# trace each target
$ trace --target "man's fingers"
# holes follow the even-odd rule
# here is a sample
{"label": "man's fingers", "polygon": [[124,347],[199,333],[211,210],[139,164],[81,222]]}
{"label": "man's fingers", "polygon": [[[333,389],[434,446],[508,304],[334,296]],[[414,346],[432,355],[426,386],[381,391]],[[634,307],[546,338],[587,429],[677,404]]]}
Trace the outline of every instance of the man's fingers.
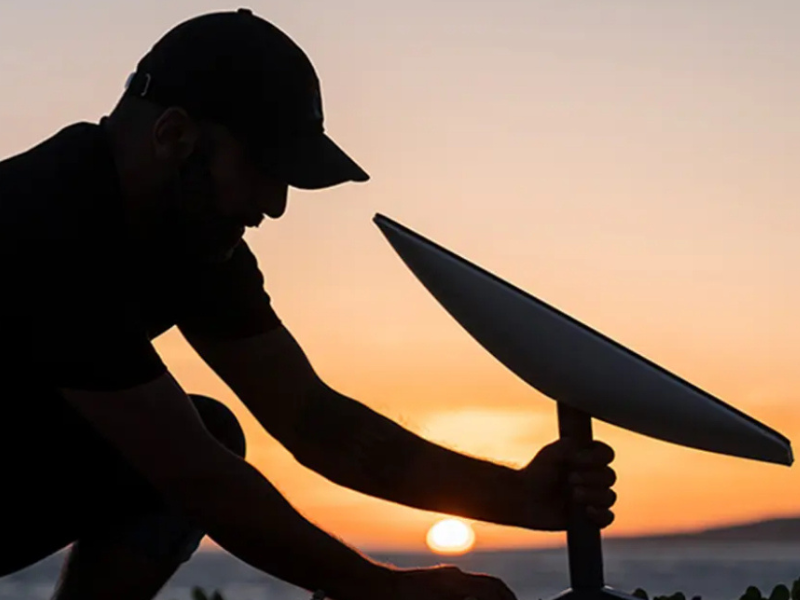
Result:
{"label": "man's fingers", "polygon": [[554,462],[564,462],[579,466],[601,466],[609,464],[614,460],[615,456],[613,449],[605,443],[594,440],[587,445],[578,442],[571,438],[562,438],[543,447],[537,456],[542,457],[546,456]]}
{"label": "man's fingers", "polygon": [[515,594],[502,580],[489,575],[477,573],[467,573],[455,566],[450,565],[430,568],[429,571],[441,576],[440,582],[443,584],[441,597],[445,597],[451,600],[517,600]]}
{"label": "man's fingers", "polygon": [[542,447],[537,454],[537,459],[545,459],[557,463],[569,463],[580,450],[579,444],[570,438],[561,438]]}
{"label": "man's fingers", "polygon": [[574,489],[573,494],[575,501],[588,507],[599,508],[609,508],[615,504],[617,497],[616,493],[612,490],[608,489],[602,489],[578,487]]}
{"label": "man's fingers", "polygon": [[608,445],[598,441],[593,441],[590,445],[581,449],[574,453],[572,461],[573,465],[577,467],[588,467],[609,465],[614,460],[615,456],[613,449]]}
{"label": "man's fingers", "polygon": [[586,508],[587,514],[592,521],[602,528],[609,526],[614,520],[614,515],[610,510],[604,509],[599,509],[590,506]]}
{"label": "man's fingers", "polygon": [[472,576],[474,580],[478,584],[470,595],[477,600],[517,600],[516,596],[510,588],[500,579],[488,575],[476,574]]}
{"label": "man's fingers", "polygon": [[571,474],[569,478],[570,484],[591,487],[609,487],[613,486],[617,479],[615,471],[611,467],[605,466],[599,469],[593,470],[576,471]]}

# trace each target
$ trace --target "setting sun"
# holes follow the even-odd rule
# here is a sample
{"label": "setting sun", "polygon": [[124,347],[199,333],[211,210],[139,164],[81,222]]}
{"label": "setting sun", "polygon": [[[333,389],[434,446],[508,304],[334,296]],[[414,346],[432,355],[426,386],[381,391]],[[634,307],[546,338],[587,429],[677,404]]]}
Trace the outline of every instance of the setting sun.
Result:
{"label": "setting sun", "polygon": [[475,540],[475,534],[471,527],[465,522],[455,519],[445,519],[434,524],[428,532],[426,541],[430,549],[435,552],[445,554],[461,554],[467,552],[473,547]]}

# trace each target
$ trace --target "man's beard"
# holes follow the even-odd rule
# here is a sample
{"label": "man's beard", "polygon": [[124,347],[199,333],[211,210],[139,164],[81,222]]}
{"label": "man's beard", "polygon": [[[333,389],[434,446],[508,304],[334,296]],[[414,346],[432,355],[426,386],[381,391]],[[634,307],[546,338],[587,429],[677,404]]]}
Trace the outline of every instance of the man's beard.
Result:
{"label": "man's beard", "polygon": [[208,152],[203,150],[195,150],[187,159],[165,190],[161,200],[163,204],[159,213],[158,233],[160,251],[168,254],[170,258],[185,259],[204,262],[219,262],[226,259],[241,240],[244,231],[243,224],[221,214],[217,204],[218,196],[215,183],[209,167],[210,159]]}

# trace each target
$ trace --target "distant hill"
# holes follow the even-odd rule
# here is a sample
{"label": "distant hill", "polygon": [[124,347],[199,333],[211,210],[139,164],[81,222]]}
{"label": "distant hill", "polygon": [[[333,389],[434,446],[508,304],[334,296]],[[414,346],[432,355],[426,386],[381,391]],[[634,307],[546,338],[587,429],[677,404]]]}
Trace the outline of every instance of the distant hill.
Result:
{"label": "distant hill", "polygon": [[[603,548],[610,550],[616,549],[623,551],[640,548],[645,552],[644,556],[653,549],[685,548],[707,548],[719,544],[733,548],[739,545],[755,544],[774,545],[783,544],[800,545],[800,517],[786,517],[676,533],[636,536],[614,536],[603,534]],[[452,561],[471,561],[470,557],[484,555],[499,557],[514,564],[520,560],[529,560],[528,552],[550,552],[563,550],[563,546],[539,546],[508,549],[478,549],[464,556],[447,557]],[[375,551],[375,556],[379,559],[389,560],[401,566],[409,566],[418,562],[440,557],[424,551]]]}
{"label": "distant hill", "polygon": [[800,517],[779,518],[760,521],[672,534],[622,537],[605,537],[603,542],[613,544],[629,542],[651,542],[660,544],[676,542],[716,542],[739,543],[753,542],[770,543],[800,543]]}

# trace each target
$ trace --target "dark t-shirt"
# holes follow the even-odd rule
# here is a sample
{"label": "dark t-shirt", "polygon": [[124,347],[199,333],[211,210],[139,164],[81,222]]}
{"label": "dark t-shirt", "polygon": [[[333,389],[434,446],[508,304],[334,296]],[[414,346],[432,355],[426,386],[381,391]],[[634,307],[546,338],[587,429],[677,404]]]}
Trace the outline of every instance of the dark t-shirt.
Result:
{"label": "dark t-shirt", "polygon": [[272,309],[255,256],[242,240],[230,259],[217,265],[167,255],[155,261],[137,257],[126,242],[119,183],[107,134],[98,124],[80,123],[68,127],[32,149],[0,162],[0,241],[2,281],[0,296],[0,325],[3,331],[0,377],[7,384],[101,390],[121,389],[150,381],[167,371],[151,341],[173,326],[217,338],[240,338],[277,328],[281,323]]}

